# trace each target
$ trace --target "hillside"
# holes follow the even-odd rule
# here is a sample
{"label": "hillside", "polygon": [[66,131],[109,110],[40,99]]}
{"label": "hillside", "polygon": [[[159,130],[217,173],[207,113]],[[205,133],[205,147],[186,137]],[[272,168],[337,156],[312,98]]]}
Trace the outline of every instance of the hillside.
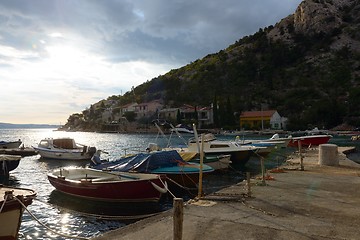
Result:
{"label": "hillside", "polygon": [[272,26],[268,26],[253,35],[244,37],[225,49],[215,54],[210,54],[181,68],[172,70],[166,74],[155,78],[140,85],[123,96],[111,96],[108,100],[117,101],[119,106],[132,101],[135,93],[138,102],[148,101],[161,98],[168,107],[176,107],[186,103],[194,105],[210,105],[216,98],[218,105],[223,105],[229,100],[234,112],[238,112],[250,110],[258,110],[262,107],[277,109],[279,113],[289,118],[288,129],[295,130],[316,126],[320,128],[331,128],[345,122],[354,126],[360,126],[360,110],[358,106],[360,99],[360,0],[305,0],[298,7],[294,13]]}

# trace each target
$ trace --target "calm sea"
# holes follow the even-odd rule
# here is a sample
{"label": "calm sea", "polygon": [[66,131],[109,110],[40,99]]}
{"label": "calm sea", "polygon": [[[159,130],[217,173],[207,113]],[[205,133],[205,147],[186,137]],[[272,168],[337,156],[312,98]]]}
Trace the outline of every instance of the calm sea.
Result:
{"label": "calm sea", "polygon": [[[71,166],[85,166],[88,162],[80,162],[45,160],[36,155],[22,158],[19,167],[10,173],[10,179],[7,184],[11,186],[34,189],[37,193],[37,197],[28,208],[34,217],[25,211],[23,218],[19,239],[72,239],[76,236],[87,238],[93,237],[107,231],[118,228],[137,220],[171,208],[172,201],[170,197],[166,198],[159,203],[147,204],[105,204],[73,198],[57,192],[48,181],[47,176],[48,172],[60,167]],[[143,150],[151,143],[156,143],[163,147],[169,145],[169,140],[155,134],[117,134],[55,131],[51,129],[0,129],[0,140],[11,141],[21,139],[26,147],[36,146],[42,138],[72,137],[79,143],[105,150],[109,154],[103,154],[102,157],[111,160],[115,159],[135,148]],[[211,192],[243,180],[243,174],[237,170],[227,174],[213,176],[204,180],[205,192]],[[267,160],[267,164],[274,165],[281,164],[290,152],[288,150],[271,154]],[[331,140],[341,146],[353,145],[349,137],[336,137]],[[184,136],[184,140],[176,136],[171,137],[170,145],[183,145],[189,136]],[[234,136],[219,136],[218,139],[234,139]],[[254,163],[252,171],[257,171],[258,164]],[[54,233],[48,229],[63,233],[63,236]],[[178,196],[186,198],[190,196]]]}

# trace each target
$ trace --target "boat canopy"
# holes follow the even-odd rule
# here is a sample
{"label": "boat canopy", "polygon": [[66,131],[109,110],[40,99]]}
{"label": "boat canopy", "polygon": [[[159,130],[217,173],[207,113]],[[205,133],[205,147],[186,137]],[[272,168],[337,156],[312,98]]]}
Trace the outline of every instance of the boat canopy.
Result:
{"label": "boat canopy", "polygon": [[134,155],[126,157],[121,158],[113,161],[102,163],[91,167],[97,169],[115,171],[125,171],[123,172],[134,171],[144,173],[148,173],[159,168],[164,168],[177,166],[182,165],[187,165],[188,163],[184,161],[176,150],[172,150],[168,151],[162,151],[146,153],[141,153]]}

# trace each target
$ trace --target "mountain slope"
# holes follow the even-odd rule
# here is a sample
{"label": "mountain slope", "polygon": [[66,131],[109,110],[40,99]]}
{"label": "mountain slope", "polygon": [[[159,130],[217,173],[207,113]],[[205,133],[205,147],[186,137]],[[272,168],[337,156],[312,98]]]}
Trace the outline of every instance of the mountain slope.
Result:
{"label": "mountain slope", "polygon": [[315,125],[321,128],[331,128],[343,122],[360,126],[358,103],[360,103],[360,0],[305,0],[298,7],[295,13],[283,19],[274,26],[267,27],[250,36],[244,37],[229,47],[215,54],[210,54],[203,58],[138,86],[131,92],[119,97],[118,101],[122,103],[130,102],[135,92],[138,102],[161,98],[168,106],[175,107],[185,103],[196,105],[210,105],[217,98],[217,104],[221,106],[230,101],[235,112],[239,113],[246,110],[258,110],[265,107],[279,110],[281,115],[289,118],[288,128],[293,129],[303,129]]}

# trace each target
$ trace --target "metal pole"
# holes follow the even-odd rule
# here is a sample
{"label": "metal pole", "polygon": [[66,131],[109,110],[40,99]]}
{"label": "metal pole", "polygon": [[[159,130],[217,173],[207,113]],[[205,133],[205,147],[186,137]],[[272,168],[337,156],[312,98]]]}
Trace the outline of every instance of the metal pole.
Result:
{"label": "metal pole", "polygon": [[204,144],[204,135],[202,135],[201,142],[200,160],[199,179],[198,196],[199,200],[200,199],[202,195],[202,186],[203,170],[202,172],[203,167],[204,151],[203,152]]}

